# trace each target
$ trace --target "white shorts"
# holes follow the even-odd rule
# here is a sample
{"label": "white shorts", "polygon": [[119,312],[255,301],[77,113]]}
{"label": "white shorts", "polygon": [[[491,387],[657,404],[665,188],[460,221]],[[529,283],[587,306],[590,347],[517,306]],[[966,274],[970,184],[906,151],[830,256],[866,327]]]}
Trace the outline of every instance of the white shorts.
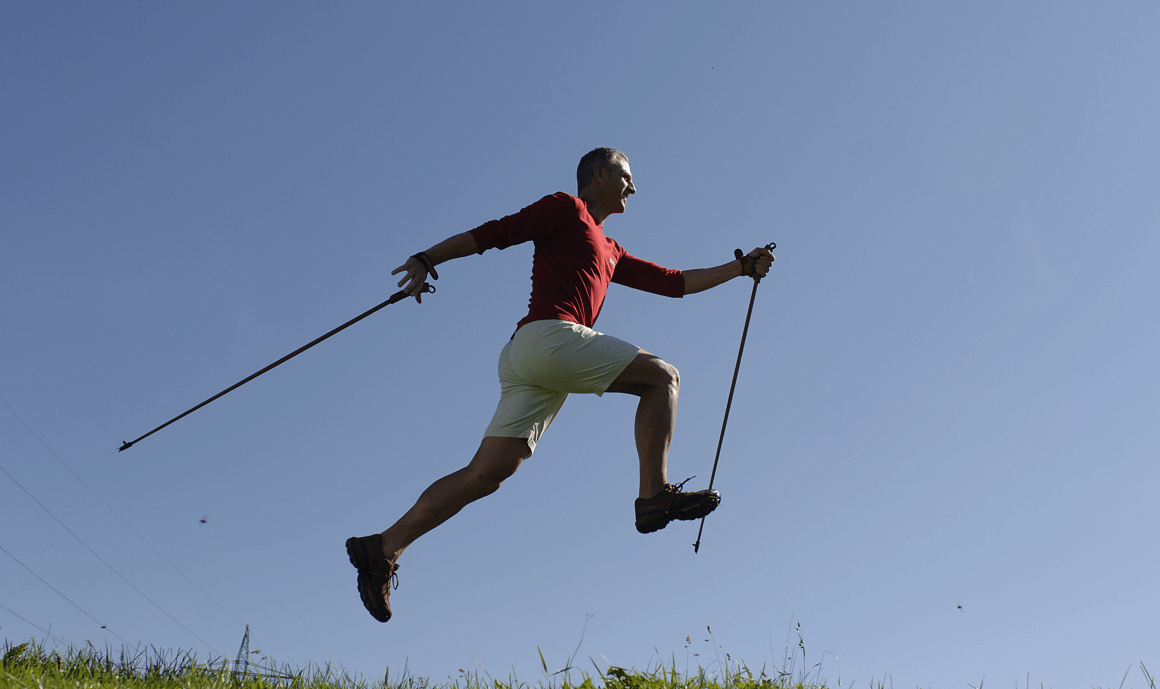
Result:
{"label": "white shorts", "polygon": [[485,433],[485,437],[525,438],[533,451],[540,438],[571,392],[602,395],[641,350],[636,346],[614,337],[602,334],[582,325],[562,320],[544,320],[530,322],[521,327],[503,349],[499,358],[498,370],[501,387],[501,397],[494,416]]}

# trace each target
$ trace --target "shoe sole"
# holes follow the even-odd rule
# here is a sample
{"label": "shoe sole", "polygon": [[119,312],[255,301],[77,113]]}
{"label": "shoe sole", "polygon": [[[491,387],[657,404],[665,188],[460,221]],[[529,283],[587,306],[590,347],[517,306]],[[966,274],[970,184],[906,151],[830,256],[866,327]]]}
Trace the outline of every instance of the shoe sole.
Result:
{"label": "shoe sole", "polygon": [[358,536],[347,539],[346,548],[350,562],[357,569],[361,571],[365,569],[369,570],[370,553],[368,548]]}
{"label": "shoe sole", "polygon": [[384,586],[389,586],[389,578],[370,570],[367,563],[373,560],[367,545],[359,537],[352,537],[345,543],[349,559],[352,565],[358,570],[357,587],[361,600],[367,610],[377,621],[385,623],[391,619],[392,614],[388,602],[385,598],[380,605],[379,598]]}

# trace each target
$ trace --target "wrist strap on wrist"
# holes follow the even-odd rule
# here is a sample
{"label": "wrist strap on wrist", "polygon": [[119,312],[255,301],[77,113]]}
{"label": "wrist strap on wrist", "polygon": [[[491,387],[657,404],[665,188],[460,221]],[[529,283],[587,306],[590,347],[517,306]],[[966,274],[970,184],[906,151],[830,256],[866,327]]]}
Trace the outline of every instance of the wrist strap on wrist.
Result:
{"label": "wrist strap on wrist", "polygon": [[751,277],[754,276],[756,267],[756,259],[743,253],[741,249],[735,249],[735,256],[741,265],[742,275]]}
{"label": "wrist strap on wrist", "polygon": [[425,252],[420,252],[412,256],[423,264],[428,273],[434,280],[438,280],[439,276],[435,268],[433,263],[429,257]]}

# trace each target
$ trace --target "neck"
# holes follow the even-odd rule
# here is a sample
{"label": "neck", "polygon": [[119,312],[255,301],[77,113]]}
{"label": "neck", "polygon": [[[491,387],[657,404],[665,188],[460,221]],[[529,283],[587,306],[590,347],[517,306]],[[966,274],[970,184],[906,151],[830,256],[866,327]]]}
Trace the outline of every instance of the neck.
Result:
{"label": "neck", "polygon": [[586,204],[588,212],[598,225],[602,226],[604,221],[612,212],[605,208],[598,199],[591,195],[581,192],[579,196]]}

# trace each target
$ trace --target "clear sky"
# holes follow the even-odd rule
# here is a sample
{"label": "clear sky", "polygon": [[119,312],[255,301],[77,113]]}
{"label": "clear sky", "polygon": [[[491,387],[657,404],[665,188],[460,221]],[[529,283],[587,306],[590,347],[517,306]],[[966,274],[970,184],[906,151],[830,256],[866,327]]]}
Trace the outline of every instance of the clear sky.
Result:
{"label": "clear sky", "polygon": [[[0,398],[0,605],[0,635],[15,642],[51,633],[65,644],[142,644],[233,657],[248,623],[254,649],[288,664],[331,663],[374,678],[404,670],[438,679],[476,668],[535,681],[578,649],[577,665],[712,667],[726,652],[755,668],[780,666],[790,634],[832,684],[948,687],[1025,681],[1067,687],[1145,683],[1138,663],[1160,671],[1159,398],[1160,195],[1160,5],[1150,2],[355,3],[319,2],[88,3],[4,2],[0,13]],[[695,522],[643,537],[634,531],[633,397],[573,397],[526,466],[499,491],[414,545],[402,560],[393,621],[381,626],[362,609],[343,542],[389,526],[430,482],[468,461],[499,397],[494,361],[527,305],[531,246],[446,263],[435,296],[395,305],[122,453],[116,448],[377,303],[396,289],[390,271],[418,250],[560,190],[572,192],[578,157],[602,144],[628,153],[639,192],[605,230],[632,253],[676,269],[710,266],[774,240],[779,260],[760,287],[716,485],[724,495],[694,555]],[[707,484],[752,283],[742,279],[679,301],[613,287],[597,328],[655,352],[681,369],[683,389],[670,475]],[[112,567],[106,565],[31,499],[30,493]]]}

